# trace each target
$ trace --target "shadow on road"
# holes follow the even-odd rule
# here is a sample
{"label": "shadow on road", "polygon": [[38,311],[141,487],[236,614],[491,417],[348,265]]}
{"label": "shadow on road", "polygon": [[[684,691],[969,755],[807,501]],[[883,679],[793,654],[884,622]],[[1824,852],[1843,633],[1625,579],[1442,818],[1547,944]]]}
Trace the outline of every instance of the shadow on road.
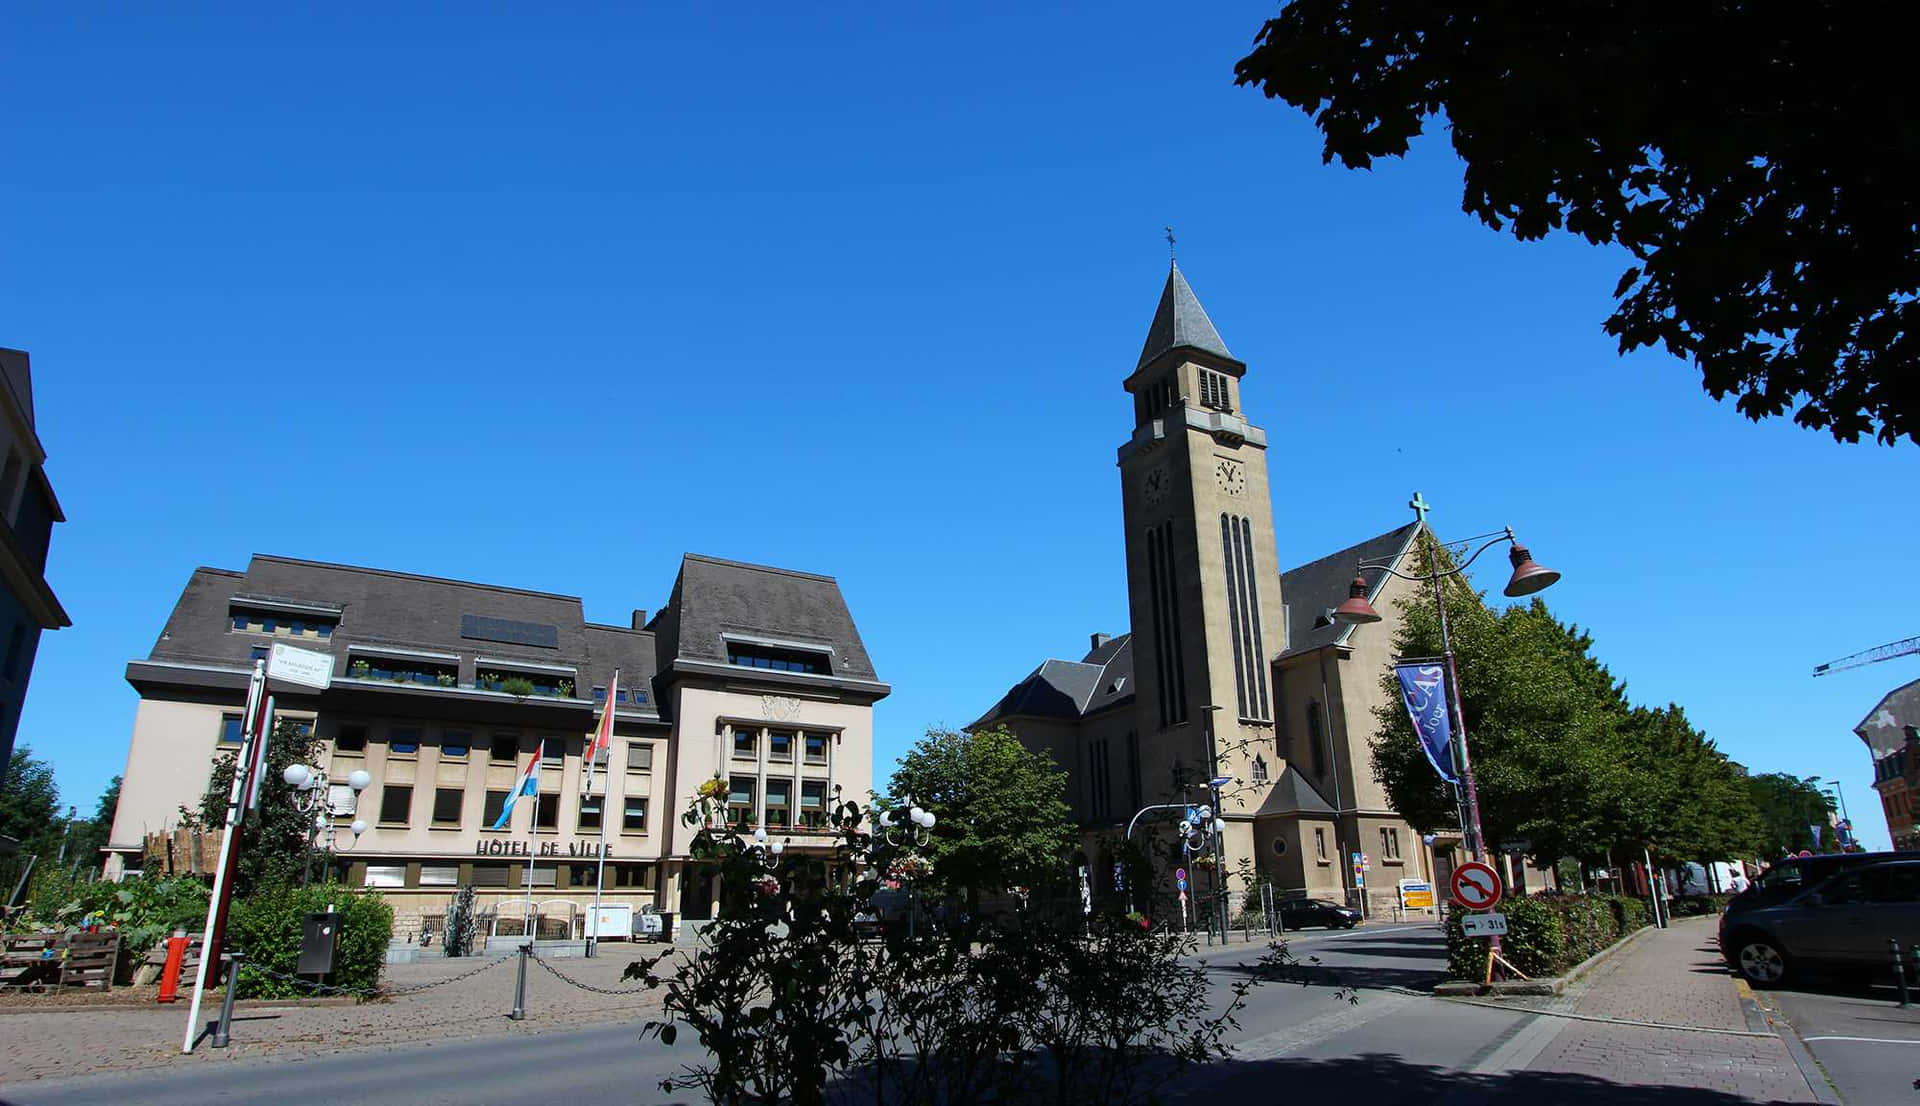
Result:
{"label": "shadow on road", "polygon": [[1473,1103],[1585,1106],[1618,1106],[1626,1101],[1641,1106],[1749,1106],[1756,1101],[1742,1096],[1695,1088],[1630,1085],[1579,1075],[1540,1071],[1525,1071],[1483,1075],[1409,1062],[1393,1054],[1375,1053],[1329,1060],[1287,1059],[1248,1063],[1231,1061],[1211,1068],[1173,1090],[1173,1099],[1245,1092],[1249,1101],[1269,1101],[1273,1088],[1285,1086],[1288,1100],[1311,1101],[1317,1096],[1336,1101],[1360,1097],[1375,1103],[1420,1103],[1436,1106]]}

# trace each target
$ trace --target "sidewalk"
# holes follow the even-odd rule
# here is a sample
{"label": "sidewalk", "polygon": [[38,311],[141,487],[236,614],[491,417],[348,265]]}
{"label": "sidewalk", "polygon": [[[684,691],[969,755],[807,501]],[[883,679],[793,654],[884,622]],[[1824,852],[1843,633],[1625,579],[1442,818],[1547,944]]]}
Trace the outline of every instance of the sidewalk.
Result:
{"label": "sidewalk", "polygon": [[[620,976],[629,962],[654,953],[648,946],[602,946],[600,958],[553,960],[551,968],[579,983],[568,983],[536,961],[528,966],[525,1021],[508,1021],[517,966],[513,958],[468,958],[390,965],[385,979],[390,986],[412,989],[388,1001],[345,1005],[267,1007],[244,1004],[236,1012],[231,1047],[217,1050],[203,1041],[191,1056],[179,1051],[188,1013],[186,1000],[170,1006],[107,1006],[68,1012],[41,1011],[34,1003],[11,1004],[0,1016],[0,1098],[6,1084],[115,1071],[222,1062],[270,1053],[291,1060],[370,1046],[400,1047],[479,1036],[537,1034],[612,1022],[643,1022],[658,1012],[663,992],[642,990]],[[218,991],[203,1009],[203,1024],[218,1015]]]}
{"label": "sidewalk", "polygon": [[1564,996],[1540,1008],[1604,1021],[1545,1016],[1529,1028],[1535,1040],[1548,1039],[1529,1060],[1524,1045],[1507,1056],[1513,1068],[1592,1077],[1620,1085],[1698,1089],[1765,1103],[1834,1101],[1824,1084],[1817,1095],[1787,1044],[1755,1011],[1752,1020],[1715,946],[1715,918],[1679,919],[1668,929],[1642,933],[1631,947],[1606,962]]}

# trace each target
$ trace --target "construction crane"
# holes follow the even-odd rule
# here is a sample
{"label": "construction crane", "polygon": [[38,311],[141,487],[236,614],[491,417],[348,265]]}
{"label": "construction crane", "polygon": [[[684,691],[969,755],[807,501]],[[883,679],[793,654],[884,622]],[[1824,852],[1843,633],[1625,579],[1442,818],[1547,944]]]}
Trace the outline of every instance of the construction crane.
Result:
{"label": "construction crane", "polygon": [[1812,675],[1816,677],[1920,652],[1920,637],[1913,637],[1883,645],[1830,662],[1814,666]]}

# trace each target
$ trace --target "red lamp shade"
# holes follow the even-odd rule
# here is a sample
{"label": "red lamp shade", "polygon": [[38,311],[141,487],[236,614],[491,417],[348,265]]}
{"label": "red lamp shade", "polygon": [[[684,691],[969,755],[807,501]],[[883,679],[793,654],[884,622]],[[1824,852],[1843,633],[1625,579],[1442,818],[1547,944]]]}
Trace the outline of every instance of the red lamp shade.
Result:
{"label": "red lamp shade", "polygon": [[1350,597],[1334,609],[1334,620],[1347,624],[1367,624],[1381,621],[1381,615],[1376,611],[1367,598],[1368,587],[1363,577],[1356,575],[1350,586]]}
{"label": "red lamp shade", "polygon": [[1552,585],[1561,578],[1561,573],[1541,566],[1533,561],[1528,549],[1516,542],[1510,551],[1510,560],[1513,566],[1513,573],[1503,592],[1507,597],[1519,597],[1534,594]]}

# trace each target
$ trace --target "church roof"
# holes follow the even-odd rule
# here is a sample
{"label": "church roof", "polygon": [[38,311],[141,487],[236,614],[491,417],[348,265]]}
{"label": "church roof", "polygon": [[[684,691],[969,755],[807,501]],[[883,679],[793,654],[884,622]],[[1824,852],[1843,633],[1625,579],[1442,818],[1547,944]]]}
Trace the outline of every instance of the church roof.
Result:
{"label": "church roof", "polygon": [[1282,814],[1322,814],[1332,816],[1335,811],[1304,776],[1289,763],[1272,787],[1255,816]]}
{"label": "church roof", "polygon": [[1136,367],[1136,371],[1168,351],[1179,348],[1191,348],[1228,358],[1232,356],[1176,263],[1171,268],[1143,349]]}
{"label": "church roof", "polygon": [[1876,760],[1905,746],[1905,728],[1910,725],[1920,725],[1920,680],[1915,680],[1889,693],[1879,701],[1871,712],[1855,727],[1854,731],[1870,748]]}
{"label": "church roof", "polygon": [[1095,645],[1081,662],[1048,659],[1011,689],[988,712],[965,728],[970,732],[1011,716],[1042,717],[1076,720],[1130,700],[1133,695],[1131,634],[1123,634]]}
{"label": "church roof", "polygon": [[[1353,628],[1333,621],[1331,611],[1346,598],[1359,561],[1397,561],[1409,547],[1420,525],[1416,521],[1282,573],[1281,592],[1288,614],[1288,643],[1283,657],[1344,642]],[[1384,572],[1371,575],[1370,602],[1377,596],[1387,576]]]}

